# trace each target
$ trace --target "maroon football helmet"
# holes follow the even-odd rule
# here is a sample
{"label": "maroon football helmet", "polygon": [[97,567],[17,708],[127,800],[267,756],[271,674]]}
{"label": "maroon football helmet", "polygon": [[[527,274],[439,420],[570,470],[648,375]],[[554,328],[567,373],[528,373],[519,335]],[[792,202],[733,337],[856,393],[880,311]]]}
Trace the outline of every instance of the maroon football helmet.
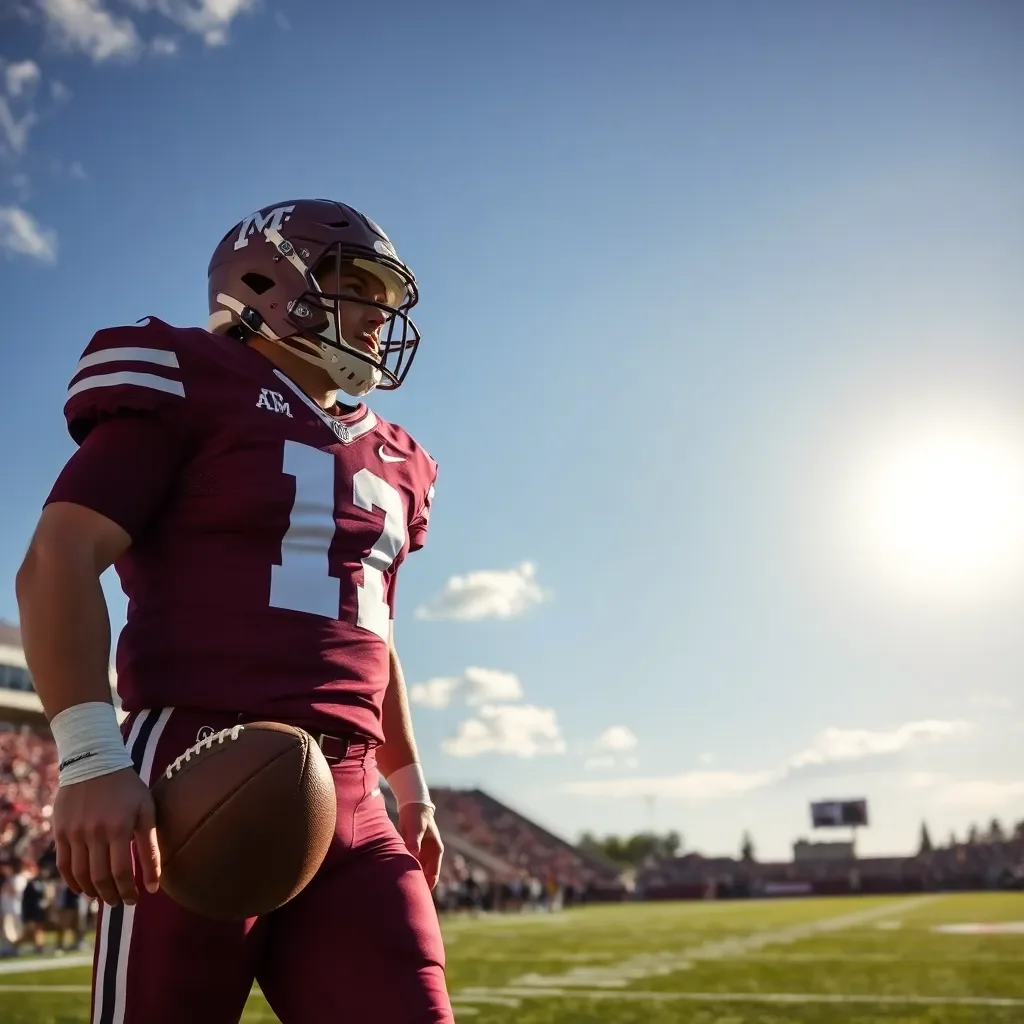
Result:
{"label": "maroon football helmet", "polygon": [[[233,226],[215,249],[208,271],[210,314],[208,328],[212,333],[250,332],[286,346],[302,358],[326,370],[335,384],[349,395],[360,397],[377,387],[387,390],[399,387],[409,371],[421,336],[408,314],[419,299],[414,275],[398,256],[389,238],[376,223],[349,206],[329,200],[297,200],[264,207]],[[340,302],[358,302],[381,309],[389,318],[381,331],[376,355],[342,337]],[[339,275],[348,264],[373,274],[385,286],[386,303],[322,289],[324,270],[333,267]]]}

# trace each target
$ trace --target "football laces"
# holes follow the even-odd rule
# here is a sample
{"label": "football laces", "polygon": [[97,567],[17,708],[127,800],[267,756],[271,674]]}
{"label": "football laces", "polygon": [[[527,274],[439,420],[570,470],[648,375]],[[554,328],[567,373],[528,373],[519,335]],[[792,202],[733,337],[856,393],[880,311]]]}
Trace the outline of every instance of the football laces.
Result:
{"label": "football laces", "polygon": [[164,774],[167,779],[171,779],[174,773],[179,770],[185,763],[189,762],[193,754],[198,755],[205,749],[212,749],[214,742],[221,744],[227,739],[236,740],[245,727],[239,724],[212,734],[199,741],[187,749],[165,768]]}

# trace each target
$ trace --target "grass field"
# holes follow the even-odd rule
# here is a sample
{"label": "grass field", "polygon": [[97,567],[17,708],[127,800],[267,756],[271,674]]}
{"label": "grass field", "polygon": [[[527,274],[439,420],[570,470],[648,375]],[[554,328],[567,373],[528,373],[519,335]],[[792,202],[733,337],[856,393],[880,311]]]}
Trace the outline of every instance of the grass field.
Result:
{"label": "grass field", "polygon": [[[445,924],[450,987],[458,1021],[488,1024],[805,1024],[1024,1024],[1024,893],[883,898],[785,900],[765,902],[636,904],[589,908],[559,914],[448,920]],[[77,1024],[88,1021],[88,970],[83,967],[38,968],[21,963],[0,965],[0,1023],[5,1024]],[[244,1024],[271,1024],[278,1019],[255,990],[243,1018]],[[979,934],[937,931],[936,927],[975,924],[1012,926]]]}

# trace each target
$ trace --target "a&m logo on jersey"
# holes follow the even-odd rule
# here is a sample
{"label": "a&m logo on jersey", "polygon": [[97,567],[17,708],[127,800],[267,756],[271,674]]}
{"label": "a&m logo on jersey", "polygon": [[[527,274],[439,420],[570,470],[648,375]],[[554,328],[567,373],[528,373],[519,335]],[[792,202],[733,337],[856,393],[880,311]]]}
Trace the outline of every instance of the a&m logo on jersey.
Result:
{"label": "a&m logo on jersey", "polygon": [[255,232],[264,233],[268,230],[280,231],[282,224],[288,220],[294,209],[294,205],[273,208],[265,218],[260,210],[249,216],[242,221],[238,237],[234,243],[233,249],[238,250],[248,245],[248,236]]}
{"label": "a&m logo on jersey", "polygon": [[293,419],[289,404],[285,401],[281,393],[263,388],[257,402],[257,408],[262,408],[277,413],[282,413],[288,417]]}

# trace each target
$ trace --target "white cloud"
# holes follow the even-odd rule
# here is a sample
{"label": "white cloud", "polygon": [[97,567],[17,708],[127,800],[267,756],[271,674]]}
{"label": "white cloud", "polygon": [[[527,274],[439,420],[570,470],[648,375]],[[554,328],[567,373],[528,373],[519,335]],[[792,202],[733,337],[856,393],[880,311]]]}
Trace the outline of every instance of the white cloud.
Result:
{"label": "white cloud", "polygon": [[238,15],[252,10],[255,6],[255,0],[131,0],[133,6],[142,11],[154,11],[164,16],[188,32],[201,36],[208,46],[218,46],[226,43],[228,29]]}
{"label": "white cloud", "polygon": [[170,37],[158,36],[151,41],[150,47],[153,53],[160,56],[167,56],[174,55],[178,50],[178,44],[176,40]]}
{"label": "white cloud", "polygon": [[937,742],[970,731],[970,723],[960,721],[924,720],[904,724],[891,731],[874,731],[863,729],[828,728],[820,732],[809,747],[790,758],[788,764],[793,769],[839,762],[849,762],[891,753],[896,753],[914,746]]}
{"label": "white cloud", "polygon": [[991,694],[975,694],[969,697],[968,702],[972,707],[992,711],[1009,711],[1013,709],[1014,705],[1013,700],[1009,697]]}
{"label": "white cloud", "polygon": [[917,791],[933,788],[945,780],[946,776],[940,773],[928,772],[912,772],[905,776],[903,783],[903,788],[908,791]]}
{"label": "white cloud", "polygon": [[45,263],[52,263],[56,261],[57,247],[56,233],[51,230],[45,229],[26,211],[17,207],[0,207],[0,248],[10,254],[24,255]]}
{"label": "white cloud", "polygon": [[51,34],[58,44],[66,49],[81,51],[97,62],[113,58],[134,56],[140,50],[141,44],[136,28],[130,19],[115,16],[103,6],[102,0],[37,0]]}
{"label": "white cloud", "polygon": [[433,709],[442,709],[448,707],[456,691],[462,682],[461,677],[433,677],[425,682],[411,685],[408,691],[410,700],[414,703]]}
{"label": "white cloud", "polygon": [[638,744],[638,740],[634,733],[626,726],[616,725],[608,728],[599,736],[595,744],[596,749],[608,752],[619,753],[635,749]]}
{"label": "white cloud", "polygon": [[[969,722],[926,720],[908,723],[889,731],[832,728],[821,731],[809,747],[794,755],[778,768],[751,772],[699,770],[672,776],[641,778],[632,777],[593,781],[569,782],[561,788],[568,793],[609,798],[631,798],[654,795],[693,802],[737,795],[777,784],[801,769],[828,764],[855,762],[903,751],[917,745],[937,742],[963,734],[973,728]],[[919,772],[904,778],[904,788],[920,789],[935,786],[943,781],[943,776]],[[606,753],[587,760],[583,765],[589,769],[612,767],[613,755]],[[1003,790],[980,790],[980,794],[1005,794]],[[701,764],[709,762],[712,755],[700,755]],[[1000,785],[978,783],[979,787]],[[953,786],[953,794],[961,792]]]}
{"label": "white cloud", "polygon": [[969,808],[979,814],[988,811],[997,811],[1003,809],[1018,811],[1024,796],[1024,781],[970,780],[950,783],[937,795],[937,803],[949,806],[960,806]]}
{"label": "white cloud", "polygon": [[[40,67],[33,61],[7,62],[0,58],[0,128],[0,154],[16,159],[25,152],[30,131],[38,122],[38,117],[33,107],[34,94],[41,79]],[[21,111],[20,116],[16,111],[19,107]]]}
{"label": "white cloud", "polygon": [[517,701],[523,697],[523,689],[518,677],[513,673],[470,665],[461,676],[434,677],[425,682],[409,686],[409,696],[413,702],[431,708],[438,709],[448,707],[455,695],[460,692],[465,695],[465,702],[471,706],[496,702]]}
{"label": "white cloud", "polygon": [[531,705],[484,705],[478,709],[476,717],[468,719],[459,724],[456,735],[442,741],[442,749],[454,757],[467,758],[487,753],[496,753],[524,758],[565,753],[565,744],[555,710]]}
{"label": "white cloud", "polygon": [[72,92],[65,84],[57,80],[50,82],[50,91],[51,97],[55,102],[60,103],[70,100]]}
{"label": "white cloud", "polygon": [[29,133],[39,119],[31,109],[19,118],[15,116],[7,99],[0,96],[0,143],[4,149],[12,151],[14,155],[21,155],[25,151]]}
{"label": "white cloud", "polygon": [[697,759],[698,764],[705,766],[710,765],[715,759],[715,755],[709,752],[704,752],[699,755]]}
{"label": "white cloud", "polygon": [[573,782],[563,785],[562,790],[568,794],[616,799],[632,799],[648,796],[656,796],[693,803],[721,799],[739,795],[771,785],[779,779],[780,772],[757,772],[753,773],[696,771],[673,776]]}
{"label": "white cloud", "polygon": [[291,23],[285,14],[280,11],[275,11],[274,18],[275,22],[282,31],[289,31],[291,28]]}
{"label": "white cloud", "polygon": [[73,178],[79,180],[87,180],[87,175],[81,163],[73,160],[69,167],[69,175]]}
{"label": "white cloud", "polygon": [[523,688],[516,674],[499,670],[476,667],[468,667],[464,675],[465,685],[468,692],[466,699],[468,705],[481,705],[486,703],[516,701],[523,697]]}
{"label": "white cloud", "polygon": [[610,754],[594,755],[586,759],[583,766],[587,770],[595,770],[619,768],[634,769],[638,767],[640,761],[635,757],[627,757],[619,758]]}
{"label": "white cloud", "polygon": [[533,606],[542,603],[550,597],[536,582],[536,571],[533,564],[526,562],[510,570],[481,570],[451,577],[443,590],[426,604],[418,607],[415,614],[418,619],[429,620],[479,621],[485,619],[510,619],[520,616]]}
{"label": "white cloud", "polygon": [[5,82],[7,94],[12,97],[19,97],[22,93],[34,90],[41,78],[41,72],[39,67],[32,59],[8,64],[5,69]]}
{"label": "white cloud", "polygon": [[638,760],[634,757],[622,756],[638,746],[638,738],[627,726],[616,725],[606,728],[593,744],[593,749],[598,752],[584,761],[584,769],[594,770],[618,768],[635,769],[638,765]]}

